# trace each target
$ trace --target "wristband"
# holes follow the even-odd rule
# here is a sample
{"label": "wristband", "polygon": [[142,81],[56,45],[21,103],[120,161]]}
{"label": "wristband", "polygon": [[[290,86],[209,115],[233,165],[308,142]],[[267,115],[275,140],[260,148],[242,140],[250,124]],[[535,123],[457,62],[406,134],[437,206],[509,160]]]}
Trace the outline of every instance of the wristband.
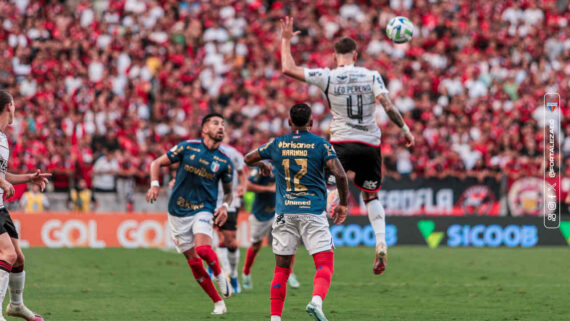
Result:
{"label": "wristband", "polygon": [[158,180],[152,180],[150,186],[153,187],[160,187],[160,184]]}
{"label": "wristband", "polygon": [[401,128],[402,130],[405,134],[409,134],[410,132],[410,130],[408,126],[406,125],[408,124],[403,124],[405,125]]}
{"label": "wristband", "polygon": [[227,212],[229,209],[229,204],[226,202],[225,201],[222,205],[222,207],[225,207]]}

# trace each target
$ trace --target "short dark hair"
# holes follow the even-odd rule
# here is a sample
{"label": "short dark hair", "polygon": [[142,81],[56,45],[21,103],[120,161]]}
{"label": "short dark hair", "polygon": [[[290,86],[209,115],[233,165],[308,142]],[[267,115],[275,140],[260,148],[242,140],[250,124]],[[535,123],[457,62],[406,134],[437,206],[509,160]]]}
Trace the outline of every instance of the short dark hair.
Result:
{"label": "short dark hair", "polygon": [[350,53],[356,50],[357,43],[351,38],[349,37],[344,37],[340,39],[334,44],[334,49],[337,54],[345,54]]}
{"label": "short dark hair", "polygon": [[4,90],[0,90],[0,112],[3,112],[6,106],[6,105],[10,104],[13,100],[12,95],[6,91]]}
{"label": "short dark hair", "polygon": [[307,125],[311,117],[312,113],[311,108],[306,104],[302,103],[300,104],[295,104],[290,110],[290,117],[291,121],[295,126],[299,126],[299,127]]}
{"label": "short dark hair", "polygon": [[211,114],[207,114],[202,120],[201,124],[201,128],[203,128],[203,127],[211,118],[218,117],[224,120],[224,116],[218,113],[209,113]]}

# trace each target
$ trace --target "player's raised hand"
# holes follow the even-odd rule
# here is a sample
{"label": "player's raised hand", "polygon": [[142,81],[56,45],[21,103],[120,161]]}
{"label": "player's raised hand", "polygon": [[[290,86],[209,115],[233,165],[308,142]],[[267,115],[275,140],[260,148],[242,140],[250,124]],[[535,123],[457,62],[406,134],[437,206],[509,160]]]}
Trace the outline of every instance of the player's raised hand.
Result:
{"label": "player's raised hand", "polygon": [[405,135],[406,143],[406,147],[408,147],[409,148],[414,146],[415,144],[415,140],[413,134],[410,132],[408,132],[403,135]]}
{"label": "player's raised hand", "polygon": [[281,35],[282,39],[290,40],[293,37],[299,34],[302,31],[297,31],[293,32],[293,23],[294,19],[292,17],[286,16],[285,18],[280,20],[281,24]]}
{"label": "player's raised hand", "polygon": [[48,178],[52,176],[52,174],[50,173],[42,173],[38,168],[35,173],[30,174],[30,182],[34,184],[39,185],[42,192],[44,191],[46,186],[49,183]]}
{"label": "player's raised hand", "polygon": [[8,181],[4,179],[0,179],[0,187],[4,192],[5,198],[7,199],[11,197],[15,194],[15,190],[12,184],[8,182]]}
{"label": "player's raised hand", "polygon": [[214,224],[217,225],[219,227],[225,224],[225,223],[227,219],[227,209],[225,206],[221,206],[214,214],[214,219],[215,217]]}
{"label": "player's raised hand", "polygon": [[342,224],[345,220],[347,216],[348,212],[348,210],[347,206],[339,205],[337,205],[334,209],[332,215],[333,221],[334,219],[334,224],[338,225]]}
{"label": "player's raised hand", "polygon": [[151,204],[155,202],[157,200],[159,192],[159,187],[155,186],[151,186],[153,187],[150,187],[146,194],[146,202]]}

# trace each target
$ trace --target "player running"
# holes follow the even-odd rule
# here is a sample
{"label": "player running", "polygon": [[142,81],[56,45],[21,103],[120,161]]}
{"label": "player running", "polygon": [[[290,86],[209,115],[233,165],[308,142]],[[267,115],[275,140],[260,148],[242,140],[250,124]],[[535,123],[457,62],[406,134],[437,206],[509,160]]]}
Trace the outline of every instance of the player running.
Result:
{"label": "player running", "polygon": [[[166,153],[153,161],[150,168],[151,185],[146,196],[146,201],[152,203],[157,199],[160,185],[158,179],[160,175],[160,167],[180,163],[177,171],[176,178],[168,206],[168,219],[171,234],[178,252],[183,253],[186,258],[195,278],[214,303],[214,309],[212,314],[225,314],[227,310],[224,302],[219,295],[203,265],[202,260],[212,269],[221,294],[226,298],[232,296],[232,289],[227,275],[221,270],[217,255],[211,248],[213,228],[213,223],[219,226],[224,224],[227,218],[227,211],[232,198],[233,165],[230,158],[220,150],[219,146],[225,135],[224,119],[222,115],[213,113],[204,117],[201,124],[202,132],[202,139],[188,140],[176,145]],[[215,211],[218,192],[218,183],[221,179],[223,184],[224,202],[220,208]]]}
{"label": "player running", "polygon": [[257,166],[266,175],[271,172],[271,165],[261,160],[269,158],[276,169],[276,218],[273,224],[273,251],[277,260],[270,292],[271,306],[271,321],[280,321],[286,294],[286,285],[290,272],[293,257],[301,240],[314,260],[316,270],[312,299],[305,309],[315,320],[323,321],[327,320],[322,310],[322,303],[328,292],[333,272],[333,252],[334,246],[325,211],[326,205],[326,191],[325,168],[329,169],[336,178],[340,201],[332,213],[335,224],[340,224],[346,219],[347,211],[348,187],[346,175],[330,143],[308,131],[312,126],[311,108],[305,104],[298,104],[291,107],[289,123],[292,129],[291,133],[271,140],[264,145],[246,155],[245,162],[250,166]]}
{"label": "player running", "polygon": [[[43,173],[39,170],[31,174],[13,174],[7,171],[8,162],[10,154],[8,141],[5,132],[8,125],[12,124],[14,117],[14,113],[15,107],[13,97],[7,92],[0,89],[0,305],[3,301],[8,288],[10,292],[10,302],[7,306],[6,313],[9,316],[18,317],[30,321],[43,321],[42,317],[33,312],[24,305],[23,294],[26,274],[24,270],[24,265],[25,259],[19,243],[19,235],[9,213],[4,206],[3,199],[12,197],[15,191],[13,185],[28,183],[37,184],[43,192],[51,173]],[[0,321],[5,321],[5,319],[0,312]]]}
{"label": "player running", "polygon": [[[263,239],[270,233],[275,216],[275,194],[276,190],[275,183],[275,177],[273,172],[269,175],[263,175],[258,168],[253,168],[250,173],[249,181],[247,185],[247,190],[255,193],[255,198],[252,206],[252,210],[249,219],[251,234],[251,239],[252,245],[248,248],[242,272],[242,278],[244,289],[252,289],[253,287],[251,276],[251,269],[254,263],[256,257],[261,247]],[[294,258],[291,267],[291,273],[288,279],[288,284],[293,288],[299,288],[300,284],[293,272]]]}
{"label": "player running", "polygon": [[[234,166],[233,170],[232,193],[233,197],[232,201],[229,205],[228,213],[228,217],[225,223],[219,227],[224,239],[219,245],[217,249],[218,256],[222,263],[222,267],[228,266],[227,270],[234,293],[241,293],[238,278],[238,269],[240,254],[238,247],[236,235],[237,227],[237,220],[238,212],[241,206],[241,199],[245,193],[247,181],[247,176],[244,170],[245,165],[242,154],[233,147],[227,144],[221,144],[220,148],[232,161]],[[220,207],[223,203],[222,192],[223,188],[220,182],[217,206]]]}
{"label": "player running", "polygon": [[319,87],[324,93],[329,103],[332,115],[331,132],[331,142],[344,169],[355,173],[354,185],[363,191],[362,195],[367,208],[369,219],[376,235],[376,254],[373,270],[375,274],[380,274],[385,270],[387,262],[387,247],[385,239],[385,212],[377,194],[381,187],[381,170],[382,162],[380,145],[381,141],[381,132],[376,122],[376,104],[380,103],[391,120],[403,131],[408,147],[414,146],[414,138],[396,107],[392,104],[382,78],[378,72],[354,65],[357,60],[356,42],[349,37],[342,38],[335,43],[333,56],[338,67],[332,70],[327,68],[309,69],[297,66],[291,54],[291,38],[300,32],[293,32],[293,18],[286,17],[281,22],[282,33],[281,38],[281,56],[283,73],[294,78]]}

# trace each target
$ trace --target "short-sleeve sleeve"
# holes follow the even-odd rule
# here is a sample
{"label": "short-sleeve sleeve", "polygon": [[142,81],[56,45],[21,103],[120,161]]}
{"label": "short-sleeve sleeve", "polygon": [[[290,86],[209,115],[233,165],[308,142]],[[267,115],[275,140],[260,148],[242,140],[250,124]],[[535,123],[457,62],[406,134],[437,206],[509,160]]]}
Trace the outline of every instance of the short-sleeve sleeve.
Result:
{"label": "short-sleeve sleeve", "polygon": [[274,150],[275,150],[275,139],[273,138],[260,147],[259,146],[258,151],[262,159],[272,159],[272,155]]}
{"label": "short-sleeve sleeve", "polygon": [[383,80],[378,71],[374,71],[373,74],[373,92],[375,97],[376,97],[382,94],[387,94],[388,92]]}
{"label": "short-sleeve sleeve", "polygon": [[337,158],[336,152],[335,151],[333,147],[329,142],[325,140],[322,144],[322,153],[324,161],[325,162],[326,162],[331,159]]}
{"label": "short-sleeve sleeve", "polygon": [[236,170],[240,171],[243,170],[245,166],[244,157],[242,154],[236,151],[236,155],[234,159],[233,160],[234,165],[236,169]]}
{"label": "short-sleeve sleeve", "polygon": [[233,181],[233,163],[228,158],[228,163],[224,172],[222,172],[221,177],[222,182],[225,183],[229,183]]}
{"label": "short-sleeve sleeve", "polygon": [[185,145],[184,142],[172,147],[167,153],[167,156],[172,163],[176,163],[181,161],[183,159],[184,155],[184,149]]}
{"label": "short-sleeve sleeve", "polygon": [[305,82],[318,87],[323,91],[325,91],[328,85],[329,79],[329,69],[320,69],[322,68],[315,69],[311,69],[305,68],[304,77],[305,75]]}

